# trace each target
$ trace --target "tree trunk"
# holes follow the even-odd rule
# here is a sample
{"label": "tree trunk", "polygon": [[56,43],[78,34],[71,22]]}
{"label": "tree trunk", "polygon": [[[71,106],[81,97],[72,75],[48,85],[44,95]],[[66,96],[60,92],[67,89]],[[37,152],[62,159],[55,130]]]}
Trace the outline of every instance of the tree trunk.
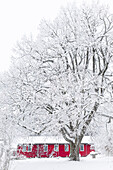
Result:
{"label": "tree trunk", "polygon": [[75,161],[80,161],[79,156],[79,144],[76,144],[72,142],[70,144],[70,160]]}
{"label": "tree trunk", "polygon": [[2,164],[2,170],[8,170],[9,169],[10,157],[9,150],[6,150],[4,156],[4,158]]}

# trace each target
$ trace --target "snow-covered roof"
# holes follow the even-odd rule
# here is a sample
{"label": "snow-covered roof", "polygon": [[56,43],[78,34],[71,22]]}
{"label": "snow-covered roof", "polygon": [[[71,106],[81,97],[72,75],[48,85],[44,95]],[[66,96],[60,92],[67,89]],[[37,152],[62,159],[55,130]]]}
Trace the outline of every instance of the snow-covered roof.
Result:
{"label": "snow-covered roof", "polygon": [[[53,144],[57,143],[59,144],[68,143],[63,137],[53,136],[30,136],[28,137],[23,137],[17,138],[13,141],[12,146],[13,148],[17,147],[18,144],[45,144],[43,143],[49,144]],[[92,142],[90,137],[89,136],[85,136],[82,141],[81,143],[86,143],[91,144]]]}
{"label": "snow-covered roof", "polygon": [[89,144],[93,144],[93,141],[92,141],[90,136],[84,136],[81,142],[82,143],[87,144],[85,143]]}
{"label": "snow-covered roof", "polygon": [[16,144],[17,147],[17,144],[30,144],[28,143],[35,144],[43,144],[44,143],[48,144],[61,143],[59,144],[64,143],[68,143],[64,138],[55,136],[31,136],[27,137],[17,138],[13,141],[13,146]]}

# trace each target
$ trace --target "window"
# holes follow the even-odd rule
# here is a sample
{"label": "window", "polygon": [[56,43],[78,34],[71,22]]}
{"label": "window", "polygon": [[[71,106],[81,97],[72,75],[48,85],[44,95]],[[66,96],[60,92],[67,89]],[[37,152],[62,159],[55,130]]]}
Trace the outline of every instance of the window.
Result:
{"label": "window", "polygon": [[32,150],[32,146],[30,145],[28,145],[28,152],[31,152]]}
{"label": "window", "polygon": [[22,152],[26,152],[26,145],[23,145]]}
{"label": "window", "polygon": [[59,150],[59,145],[55,144],[57,145],[54,145],[54,151],[58,152]]}
{"label": "window", "polygon": [[47,152],[48,150],[48,145],[44,145],[44,152]]}
{"label": "window", "polygon": [[69,151],[69,146],[70,145],[66,144],[64,146],[66,152]]}
{"label": "window", "polygon": [[94,145],[91,145],[90,148],[90,150],[95,150],[95,149]]}
{"label": "window", "polygon": [[84,151],[84,145],[80,145],[80,151]]}

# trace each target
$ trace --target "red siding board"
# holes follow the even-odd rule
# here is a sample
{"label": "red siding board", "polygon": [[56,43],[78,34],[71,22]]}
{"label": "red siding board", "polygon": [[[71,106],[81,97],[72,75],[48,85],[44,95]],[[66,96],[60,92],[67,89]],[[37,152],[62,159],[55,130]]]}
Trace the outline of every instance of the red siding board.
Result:
{"label": "red siding board", "polygon": [[[70,153],[70,146],[68,143],[69,147],[69,151],[65,151],[65,144],[59,144],[59,151],[54,151],[54,144],[47,144],[48,146],[48,151],[46,152],[44,152],[44,144],[32,144],[32,151],[30,152],[28,152],[28,147],[26,147],[26,152],[23,152],[22,149],[22,145],[20,146],[18,146],[17,150],[18,156],[22,156],[21,155],[28,157],[26,158],[42,157],[44,158],[45,157],[69,157]],[[90,149],[90,145],[88,144],[84,144],[84,151],[81,151],[79,150],[80,155],[83,157],[88,156],[86,155],[90,154],[91,151],[94,151],[94,149],[92,150]]]}

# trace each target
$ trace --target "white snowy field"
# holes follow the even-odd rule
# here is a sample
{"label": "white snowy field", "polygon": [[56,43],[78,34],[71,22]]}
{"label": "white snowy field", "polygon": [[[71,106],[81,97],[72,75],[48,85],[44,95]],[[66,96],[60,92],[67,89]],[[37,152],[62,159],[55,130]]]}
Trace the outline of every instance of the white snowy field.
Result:
{"label": "white snowy field", "polygon": [[92,158],[91,157],[81,158],[81,161],[79,162],[75,162],[71,161],[70,162],[68,158],[40,158],[42,159],[37,158],[33,159],[19,160],[11,161],[11,163],[10,170],[113,170],[113,157],[104,157],[100,156],[92,160]]}

